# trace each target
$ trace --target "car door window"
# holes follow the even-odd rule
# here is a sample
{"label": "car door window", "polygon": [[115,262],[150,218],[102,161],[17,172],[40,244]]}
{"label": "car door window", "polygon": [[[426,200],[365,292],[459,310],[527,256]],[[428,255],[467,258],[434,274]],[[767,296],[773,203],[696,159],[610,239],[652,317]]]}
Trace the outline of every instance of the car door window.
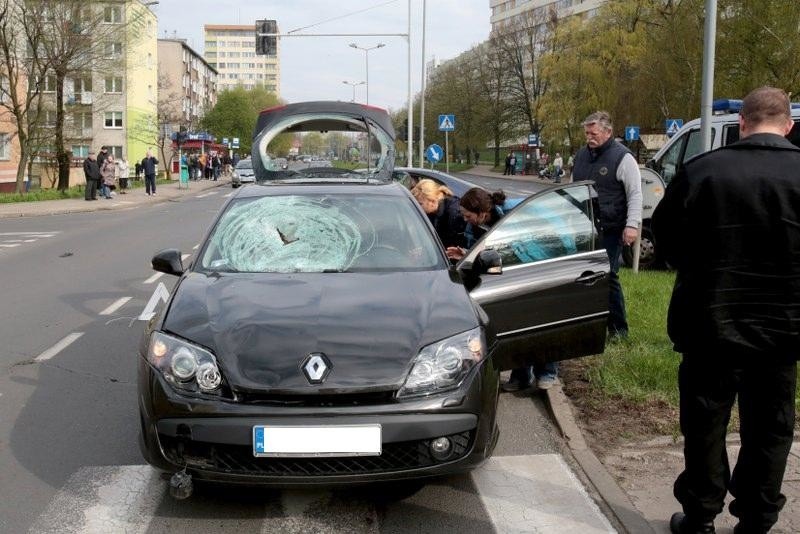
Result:
{"label": "car door window", "polygon": [[586,186],[582,185],[552,191],[534,198],[519,206],[502,219],[488,232],[483,241],[482,248],[490,248],[499,252],[504,266],[508,267],[561,257],[594,250],[595,230],[592,220],[590,189]]}
{"label": "car door window", "polygon": [[[702,141],[701,132],[698,130],[693,130],[689,132],[684,152],[681,161],[682,164],[694,157],[702,152]],[[714,131],[712,128],[712,139],[714,135]]]}

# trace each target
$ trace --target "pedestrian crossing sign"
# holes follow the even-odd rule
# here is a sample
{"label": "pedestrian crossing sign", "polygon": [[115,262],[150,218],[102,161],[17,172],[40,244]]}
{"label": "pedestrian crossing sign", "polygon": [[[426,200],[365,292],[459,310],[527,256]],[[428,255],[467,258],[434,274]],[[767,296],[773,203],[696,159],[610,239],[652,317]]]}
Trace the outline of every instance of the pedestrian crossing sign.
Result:
{"label": "pedestrian crossing sign", "polygon": [[455,127],[455,116],[452,114],[444,114],[439,116],[439,128],[438,126],[439,131],[454,131]]}
{"label": "pedestrian crossing sign", "polygon": [[683,119],[668,119],[665,121],[666,135],[669,137],[671,137],[677,133],[683,125]]}

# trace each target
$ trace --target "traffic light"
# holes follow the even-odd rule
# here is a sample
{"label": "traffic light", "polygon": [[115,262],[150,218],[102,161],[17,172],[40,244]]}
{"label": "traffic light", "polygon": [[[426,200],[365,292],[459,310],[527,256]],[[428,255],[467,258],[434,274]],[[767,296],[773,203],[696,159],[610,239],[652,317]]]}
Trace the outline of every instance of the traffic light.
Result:
{"label": "traffic light", "polygon": [[264,55],[275,56],[277,53],[277,37],[273,36],[267,36],[262,34],[273,34],[277,33],[277,24],[276,20],[269,20],[261,19],[256,21],[255,28],[256,39],[255,37],[256,51],[256,55]]}

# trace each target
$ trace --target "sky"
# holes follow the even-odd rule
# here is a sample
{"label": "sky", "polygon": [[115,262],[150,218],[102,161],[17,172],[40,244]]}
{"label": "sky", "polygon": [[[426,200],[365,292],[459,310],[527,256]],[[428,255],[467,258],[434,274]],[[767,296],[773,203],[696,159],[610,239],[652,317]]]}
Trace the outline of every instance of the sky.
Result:
{"label": "sky", "polygon": [[[203,24],[254,24],[256,19],[276,19],[281,33],[314,25],[295,34],[404,34],[408,32],[408,0],[161,0],[151,8],[158,16],[159,38],[184,38],[199,55],[204,53]],[[408,91],[408,51],[406,38],[394,36],[339,36],[333,37],[285,37],[280,43],[281,97],[288,102],[315,100],[352,100],[353,87],[344,83],[366,81],[366,55],[364,51],[348,47],[350,42],[367,49],[383,42],[384,47],[369,52],[369,104],[395,110],[406,106]],[[490,29],[489,0],[426,0],[425,58],[429,61],[434,57],[441,60],[450,59],[487,39]],[[420,91],[422,72],[422,13],[424,0],[411,0],[411,75],[414,94]],[[366,85],[355,86],[356,101],[366,102]]]}

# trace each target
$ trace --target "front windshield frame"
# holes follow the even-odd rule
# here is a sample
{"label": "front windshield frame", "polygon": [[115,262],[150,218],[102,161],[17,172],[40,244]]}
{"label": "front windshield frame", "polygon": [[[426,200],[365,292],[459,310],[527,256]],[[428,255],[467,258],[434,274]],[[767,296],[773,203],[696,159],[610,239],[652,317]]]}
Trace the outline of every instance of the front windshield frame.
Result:
{"label": "front windshield frame", "polygon": [[[259,134],[257,143],[253,145],[252,157],[259,159],[267,180],[273,179],[273,174],[277,179],[286,178],[303,178],[303,170],[295,171],[289,176],[279,168],[273,169],[271,163],[280,158],[272,158],[267,150],[272,140],[287,130],[307,122],[324,120],[337,122],[342,124],[343,128],[326,131],[361,132],[368,134],[368,146],[372,145],[373,138],[380,144],[379,158],[375,165],[371,164],[371,150],[367,155],[367,164],[369,172],[360,174],[354,172],[344,173],[350,177],[363,176],[378,179],[384,181],[390,180],[395,156],[395,150],[393,138],[373,121],[366,117],[334,112],[314,112],[291,115],[273,124]],[[313,177],[317,178],[324,174],[324,168],[314,168]],[[331,177],[338,177],[342,175],[341,169],[332,168]],[[351,128],[343,127],[350,124]]]}

